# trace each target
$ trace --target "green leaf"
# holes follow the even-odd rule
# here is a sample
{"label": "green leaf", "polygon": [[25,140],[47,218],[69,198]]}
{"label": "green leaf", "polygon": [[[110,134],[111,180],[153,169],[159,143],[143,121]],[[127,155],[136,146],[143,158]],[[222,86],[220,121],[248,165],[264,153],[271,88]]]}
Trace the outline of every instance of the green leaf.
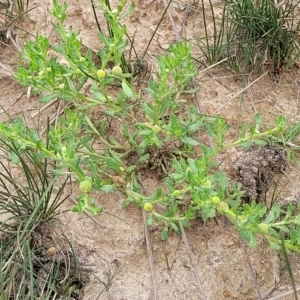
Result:
{"label": "green leaf", "polygon": [[282,115],[278,117],[276,121],[276,125],[281,126],[279,127],[284,127],[286,125],[287,121],[287,119],[283,116]]}
{"label": "green leaf", "polygon": [[164,228],[161,233],[161,239],[164,241],[168,239],[168,234],[169,230],[167,226],[165,227]]}
{"label": "green leaf", "polygon": [[128,85],[126,80],[124,78],[122,81],[122,88],[126,96],[132,99],[136,98],[134,96],[134,94],[130,86]]}
{"label": "green leaf", "polygon": [[20,162],[20,158],[19,157],[15,152],[11,152],[9,155],[9,158],[12,163],[17,164]]}
{"label": "green leaf", "polygon": [[185,90],[184,93],[189,93],[193,94],[198,92],[200,90],[196,88],[192,88],[194,89]]}
{"label": "green leaf", "polygon": [[153,104],[147,103],[143,103],[142,105],[141,103],[141,108],[147,115],[151,117],[151,119],[155,121],[157,117],[156,111],[155,111],[153,106],[151,105]]}
{"label": "green leaf", "polygon": [[68,85],[71,91],[75,94],[77,93],[77,91],[71,79],[69,78],[71,77],[66,77]]}
{"label": "green leaf", "polygon": [[170,222],[170,224],[172,228],[175,232],[179,234],[180,232],[179,227],[175,224],[176,223]]}
{"label": "green leaf", "polygon": [[286,220],[292,215],[293,211],[293,207],[290,203],[287,208],[287,210],[286,214],[284,218],[284,220]]}
{"label": "green leaf", "polygon": [[267,224],[270,224],[271,223],[279,217],[281,209],[280,210],[280,205],[278,204],[277,204],[273,205],[273,206],[264,222]]}
{"label": "green leaf", "polygon": [[258,133],[259,131],[262,120],[262,116],[260,114],[256,114],[255,117],[256,124],[255,127],[255,133]]}
{"label": "green leaf", "polygon": [[124,18],[130,14],[135,10],[135,4],[132,2],[130,6],[119,19],[120,20]]}
{"label": "green leaf", "polygon": [[262,146],[263,147],[267,145],[267,142],[263,140],[259,139],[256,139],[255,141],[254,139],[254,143],[259,146]]}
{"label": "green leaf", "polygon": [[123,165],[119,163],[116,159],[109,157],[106,160],[106,162],[109,168],[110,168],[119,173],[120,173],[120,167]]}
{"label": "green leaf", "polygon": [[185,214],[185,218],[186,220],[193,219],[195,217],[195,213],[193,209],[189,208],[189,209]]}
{"label": "green leaf", "polygon": [[149,152],[148,154],[147,152],[146,154],[141,156],[138,160],[138,163],[144,162],[148,160],[150,156]]}
{"label": "green leaf", "polygon": [[288,227],[281,225],[282,226],[277,226],[275,227],[281,230],[285,233],[290,233],[290,231]]}
{"label": "green leaf", "polygon": [[189,137],[183,137],[181,138],[182,142],[183,142],[187,144],[192,146],[196,146],[200,144],[199,142]]}
{"label": "green leaf", "polygon": [[100,101],[100,102],[105,101],[105,97],[101,93],[97,91],[91,90],[92,96],[93,94],[94,99]]}
{"label": "green leaf", "polygon": [[253,143],[251,142],[244,142],[240,144],[240,146],[247,149],[252,147]]}
{"label": "green leaf", "polygon": [[148,226],[152,226],[153,224],[153,215],[150,213],[149,213],[146,221],[146,225]]}
{"label": "green leaf", "polygon": [[157,200],[161,197],[162,193],[162,189],[160,188],[158,188],[153,198],[153,200]]}
{"label": "green leaf", "polygon": [[80,213],[84,210],[78,205],[76,206],[71,210],[74,212]]}
{"label": "green leaf", "polygon": [[131,201],[130,197],[129,199],[128,197],[122,204],[122,209],[126,209],[130,203]]}
{"label": "green leaf", "polygon": [[151,133],[153,136],[153,131],[149,129],[144,129],[146,130],[140,130],[139,133],[140,135],[145,136],[149,136]]}
{"label": "green leaf", "polygon": [[202,209],[201,214],[202,217],[204,222],[208,221],[207,220],[207,219],[215,217],[216,213],[216,211],[214,207],[206,207]]}
{"label": "green leaf", "polygon": [[122,147],[113,136],[109,136],[109,141],[114,145],[120,147]]}
{"label": "green leaf", "polygon": [[58,92],[54,92],[54,93],[43,96],[39,99],[39,102],[43,103],[47,103],[49,102],[60,95],[62,93]]}
{"label": "green leaf", "polygon": [[86,122],[94,133],[97,135],[101,135],[99,133],[91,121],[89,117],[85,114],[84,117]]}
{"label": "green leaf", "polygon": [[217,181],[222,190],[225,190],[226,189],[228,185],[228,181],[227,177],[224,172],[217,172],[215,173],[211,176],[210,177],[213,181]]}
{"label": "green leaf", "polygon": [[245,138],[246,134],[246,123],[244,122],[242,123],[241,138]]}
{"label": "green leaf", "polygon": [[281,248],[279,244],[269,240],[270,246],[271,249],[274,250],[280,250]]}
{"label": "green leaf", "polygon": [[116,113],[117,115],[118,112],[117,111],[108,109],[103,112],[103,113],[107,115],[107,116],[114,117]]}
{"label": "green leaf", "polygon": [[195,123],[188,126],[186,130],[188,131],[186,132],[193,132],[197,131],[201,126],[202,128],[203,123],[198,121],[198,122]]}
{"label": "green leaf", "polygon": [[114,191],[115,191],[116,188],[115,185],[104,185],[99,189],[102,191],[106,193],[110,193]]}
{"label": "green leaf", "polygon": [[133,172],[136,168],[138,166],[134,165],[132,165],[126,168],[126,172],[129,173]]}
{"label": "green leaf", "polygon": [[254,234],[252,233],[254,232],[250,232],[249,235],[249,243],[250,247],[255,247],[257,245],[257,241]]}
{"label": "green leaf", "polygon": [[269,234],[273,237],[277,239],[280,239],[280,237],[278,233],[274,228],[270,227],[269,228]]}
{"label": "green leaf", "polygon": [[59,170],[52,169],[54,170],[50,171],[54,174],[52,175],[59,176],[67,176],[69,173],[65,171]]}

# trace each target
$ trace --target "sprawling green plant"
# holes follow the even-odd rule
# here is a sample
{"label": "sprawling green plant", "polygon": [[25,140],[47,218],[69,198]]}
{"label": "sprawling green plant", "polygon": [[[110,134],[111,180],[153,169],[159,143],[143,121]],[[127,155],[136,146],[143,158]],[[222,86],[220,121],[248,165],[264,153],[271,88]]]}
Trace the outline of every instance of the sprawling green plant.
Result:
{"label": "sprawling green plant", "polygon": [[[210,117],[199,113],[194,105],[187,103],[188,95],[195,92],[191,85],[191,81],[197,74],[195,63],[191,55],[191,45],[185,41],[171,45],[165,54],[156,58],[159,67],[155,80],[149,80],[145,91],[141,95],[136,91],[133,74],[124,70],[121,60],[127,44],[126,27],[120,24],[121,16],[127,15],[133,9],[133,5],[122,15],[125,1],[121,2],[116,9],[111,9],[104,0],[98,1],[112,32],[100,32],[99,38],[103,45],[98,52],[101,62],[100,66],[95,65],[90,50],[84,56],[81,52],[81,41],[78,33],[64,27],[64,21],[66,17],[66,4],[59,5],[53,0],[54,9],[50,12],[57,20],[56,29],[62,39],[58,45],[50,45],[46,37],[39,36],[22,51],[21,57],[28,62],[27,66],[19,67],[15,76],[23,85],[32,87],[34,92],[41,95],[40,101],[44,103],[56,99],[69,102],[76,109],[67,109],[55,128],[49,130],[49,140],[46,145],[38,134],[26,127],[20,127],[17,121],[9,124],[0,123],[0,134],[10,139],[15,139],[23,150],[36,151],[55,163],[54,175],[74,174],[80,183],[82,194],[78,198],[78,204],[74,209],[77,213],[87,209],[94,214],[104,211],[102,205],[90,196],[93,189],[108,193],[118,190],[122,192],[126,198],[124,207],[132,203],[144,208],[148,213],[148,225],[158,222],[163,225],[162,238],[166,239],[170,230],[180,231],[180,225],[188,226],[190,221],[201,215],[204,221],[213,217],[218,213],[224,215],[237,226],[242,236],[255,245],[257,232],[267,237],[274,249],[284,243],[286,248],[300,252],[300,246],[297,235],[300,225],[299,216],[292,214],[292,206],[286,212],[276,205],[269,211],[261,203],[241,204],[242,191],[238,184],[230,187],[225,173],[218,170],[214,160],[219,153],[231,147],[243,146],[248,147],[254,144],[264,146],[270,138],[278,136],[286,127],[286,119],[279,116],[273,128],[261,130],[261,117],[257,114],[253,126],[247,129],[246,124],[242,124],[241,135],[235,142],[226,143],[226,136],[229,126],[221,117]],[[144,195],[141,183],[141,169],[149,170],[160,167],[167,175],[164,188],[160,188],[152,195]],[[214,146],[208,146],[197,138],[199,132],[210,135],[214,142]],[[94,121],[92,111],[97,108],[103,118]],[[279,237],[279,230],[286,231],[288,238],[283,241]],[[119,130],[113,132],[110,124],[116,124]],[[56,56],[64,57],[64,65],[57,60]],[[89,79],[90,87],[89,92],[84,92]],[[57,53],[49,57],[49,50]],[[23,130],[31,134],[24,135]]]}

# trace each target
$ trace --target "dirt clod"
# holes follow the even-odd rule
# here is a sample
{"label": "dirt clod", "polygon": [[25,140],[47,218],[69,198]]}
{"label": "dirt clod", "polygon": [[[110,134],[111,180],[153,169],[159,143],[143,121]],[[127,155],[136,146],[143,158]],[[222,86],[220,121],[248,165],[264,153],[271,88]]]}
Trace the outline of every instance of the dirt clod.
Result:
{"label": "dirt clod", "polygon": [[246,201],[257,200],[264,194],[272,182],[275,175],[284,173],[287,163],[283,150],[272,145],[267,145],[264,147],[258,146],[254,146],[244,152],[242,156],[237,159],[233,166],[233,173],[237,182],[241,183],[245,191],[244,198]]}

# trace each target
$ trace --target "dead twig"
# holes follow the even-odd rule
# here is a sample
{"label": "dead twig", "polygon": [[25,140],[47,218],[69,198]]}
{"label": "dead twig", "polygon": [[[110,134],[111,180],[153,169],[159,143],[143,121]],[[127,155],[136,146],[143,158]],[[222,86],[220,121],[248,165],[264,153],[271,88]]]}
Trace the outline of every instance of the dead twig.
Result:
{"label": "dead twig", "polygon": [[197,284],[199,290],[203,300],[207,299],[206,298],[205,295],[200,279],[197,267],[191,250],[185,232],[184,228],[181,221],[179,223],[180,230],[182,234],[183,241],[184,241],[187,252],[191,265],[193,269]]}
{"label": "dead twig", "polygon": [[[173,30],[176,37],[176,41],[180,41],[181,39],[181,37],[179,31],[178,31],[172,16],[171,12],[168,9],[167,13],[171,23],[172,27]],[[168,4],[166,2],[166,0],[163,0],[163,4],[164,3],[166,10],[168,6]]]}
{"label": "dead twig", "polygon": [[[276,300],[281,299],[286,296],[287,296],[292,294],[296,291],[293,289],[289,291],[276,296],[271,298],[266,299],[268,300]],[[296,288],[297,293],[299,290],[300,292],[300,287]]]}
{"label": "dead twig", "polygon": [[210,115],[215,115],[217,113],[230,102],[241,94],[251,86],[258,81],[263,77],[269,73],[268,71],[266,72],[259,77],[244,88],[241,90],[235,95],[228,100],[215,111]]}
{"label": "dead twig", "polygon": [[[143,219],[145,238],[148,256],[148,260],[151,274],[153,289],[153,300],[159,300],[158,290],[157,286],[157,282],[154,264],[153,257],[151,242],[149,231],[148,227],[146,223],[147,219],[146,213],[143,209]],[[147,192],[144,187],[142,183],[142,181],[140,173],[138,173],[138,180],[142,188],[144,194],[147,195]]]}
{"label": "dead twig", "polygon": [[158,292],[156,276],[153,258],[150,235],[149,234],[149,230],[147,225],[146,222],[147,218],[146,213],[143,209],[143,220],[145,237],[147,250],[148,256],[148,260],[151,274],[153,289],[153,298],[154,300],[158,300],[159,299]]}
{"label": "dead twig", "polygon": [[252,279],[253,280],[255,289],[259,300],[263,300],[258,284],[256,276],[250,260],[249,258],[249,254],[248,253],[247,248],[243,239],[240,240],[242,240],[242,244],[244,252],[246,256],[246,258],[250,271]]}

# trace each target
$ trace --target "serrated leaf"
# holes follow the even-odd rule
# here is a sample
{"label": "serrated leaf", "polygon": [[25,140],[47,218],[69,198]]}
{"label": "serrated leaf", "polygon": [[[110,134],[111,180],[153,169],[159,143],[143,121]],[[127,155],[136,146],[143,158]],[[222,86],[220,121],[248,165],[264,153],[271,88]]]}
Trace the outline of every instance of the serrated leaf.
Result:
{"label": "serrated leaf", "polygon": [[187,128],[187,132],[194,132],[198,130],[203,124],[202,122],[199,122],[195,123],[191,125],[190,124]]}
{"label": "serrated leaf", "polygon": [[66,77],[68,85],[71,91],[75,94],[77,93],[77,90],[74,85],[72,81],[69,77]]}
{"label": "serrated leaf", "polygon": [[187,144],[192,146],[196,146],[200,144],[199,142],[189,137],[183,137],[181,138],[182,142],[183,142]]}
{"label": "serrated leaf", "polygon": [[114,191],[115,191],[116,188],[115,185],[104,185],[99,189],[102,191],[106,193],[110,193]]}
{"label": "serrated leaf", "polygon": [[191,207],[185,214],[185,219],[192,219],[195,217],[195,213],[193,209],[192,211]]}
{"label": "serrated leaf", "polygon": [[135,10],[135,5],[133,1],[130,6],[124,13],[124,15],[123,13],[120,19],[122,19],[129,15],[130,14]]}
{"label": "serrated leaf", "polygon": [[184,179],[184,174],[174,173],[170,174],[169,173],[169,177],[175,181],[177,181],[183,179]]}
{"label": "serrated leaf", "polygon": [[286,214],[284,218],[284,220],[288,219],[292,214],[294,209],[293,208],[293,207],[290,203],[287,208],[287,210]]}
{"label": "serrated leaf", "polygon": [[193,173],[197,174],[198,172],[198,168],[197,164],[195,160],[191,158],[187,158],[189,159],[187,161],[192,173]]}
{"label": "serrated leaf", "polygon": [[105,101],[105,97],[101,93],[97,91],[91,90],[92,96],[93,94],[94,99],[100,101],[100,102]]}
{"label": "serrated leaf", "polygon": [[143,103],[141,106],[141,108],[147,115],[151,117],[152,120],[156,120],[156,118],[157,116],[155,111],[152,105],[148,103]]}
{"label": "serrated leaf", "polygon": [[284,116],[280,115],[277,119],[276,121],[276,125],[280,126],[282,127],[286,125],[287,121],[287,120]]}
{"label": "serrated leaf", "polygon": [[121,147],[121,146],[113,136],[109,136],[109,140],[112,144],[116,146]]}
{"label": "serrated leaf", "polygon": [[123,165],[119,163],[116,159],[109,157],[106,160],[106,162],[109,168],[110,168],[118,172],[119,174],[120,170],[120,166],[121,166]]}
{"label": "serrated leaf", "polygon": [[127,166],[126,171],[128,173],[130,173],[135,170],[137,166],[136,165],[132,165],[128,167]]}
{"label": "serrated leaf", "polygon": [[206,207],[202,209],[201,214],[202,217],[204,222],[208,221],[207,220],[207,219],[215,217],[216,212],[215,208],[211,207]]}
{"label": "serrated leaf", "polygon": [[277,219],[280,214],[280,212],[281,210],[279,205],[277,204],[275,204],[270,211],[266,219],[265,218],[265,223],[268,224],[272,223],[273,221]]}
{"label": "serrated leaf", "polygon": [[217,181],[218,182],[220,187],[223,189],[227,188],[228,184],[228,180],[226,175],[224,174],[226,173],[221,172],[218,172],[214,173],[211,177],[212,180],[213,178],[213,181]]}
{"label": "serrated leaf", "polygon": [[138,163],[144,162],[148,160],[150,156],[149,152],[148,154],[147,152],[146,154],[141,156],[138,160]]}

